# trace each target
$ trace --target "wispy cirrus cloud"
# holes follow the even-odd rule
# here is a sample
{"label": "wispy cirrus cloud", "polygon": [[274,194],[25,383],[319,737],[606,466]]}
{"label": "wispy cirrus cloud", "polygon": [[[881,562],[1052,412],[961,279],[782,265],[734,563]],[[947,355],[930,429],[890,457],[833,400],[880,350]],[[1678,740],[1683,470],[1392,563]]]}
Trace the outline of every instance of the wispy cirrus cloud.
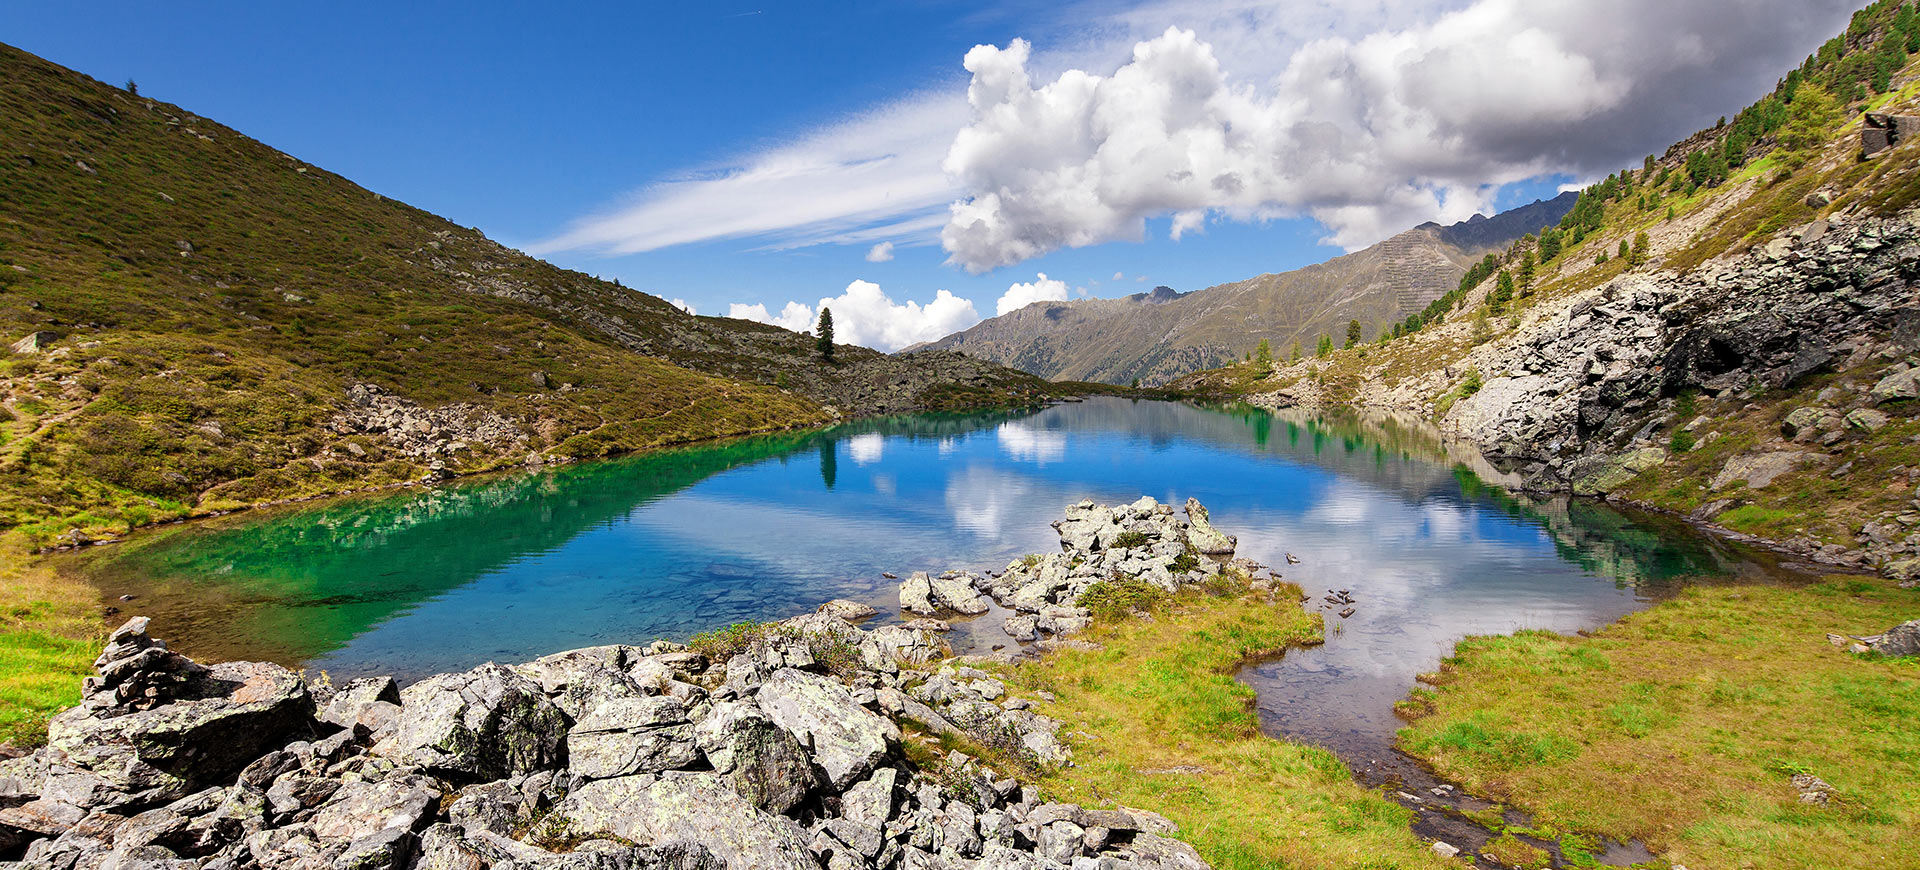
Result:
{"label": "wispy cirrus cloud", "polygon": [[788,143],[743,155],[730,163],[649,185],[614,207],[576,221],[563,232],[529,247],[535,255],[574,250],[623,255],[718,239],[752,239],[773,250],[818,244],[860,244],[906,236],[925,237],[943,221],[944,207],[962,192],[938,168],[955,130],[966,121],[963,95],[946,91],[917,94],[809,132]]}

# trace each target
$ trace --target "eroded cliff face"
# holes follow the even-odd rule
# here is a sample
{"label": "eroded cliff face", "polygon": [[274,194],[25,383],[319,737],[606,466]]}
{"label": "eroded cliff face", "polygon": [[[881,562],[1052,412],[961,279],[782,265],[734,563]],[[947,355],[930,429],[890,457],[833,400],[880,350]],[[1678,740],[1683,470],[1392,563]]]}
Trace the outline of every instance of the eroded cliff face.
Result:
{"label": "eroded cliff face", "polygon": [[1582,460],[1652,443],[1673,412],[1674,398],[1691,389],[1713,398],[1779,398],[1796,392],[1815,373],[1852,370],[1878,359],[1898,358],[1920,348],[1920,309],[1912,278],[1920,268],[1920,228],[1905,220],[1868,220],[1836,227],[1820,221],[1797,229],[1731,263],[1710,265],[1689,275],[1630,274],[1571,300],[1554,315],[1534,321],[1508,339],[1480,348],[1466,362],[1482,372],[1483,388],[1455,403],[1441,420],[1444,430],[1477,443],[1495,456],[1530,463],[1529,485],[1552,489],[1581,482]]}
{"label": "eroded cliff face", "polygon": [[1820,220],[1784,231],[1768,243],[1724,262],[1711,262],[1689,273],[1630,273],[1540,311],[1511,333],[1474,349],[1440,374],[1449,383],[1479,375],[1480,388],[1452,403],[1438,419],[1443,430],[1478,447],[1497,463],[1520,474],[1523,489],[1632,498],[1713,522],[1746,505],[1790,507],[1810,513],[1800,525],[1766,530],[1792,548],[1832,561],[1878,566],[1902,575],[1920,574],[1920,535],[1914,479],[1920,457],[1910,458],[1920,348],[1920,226],[1911,217]]}

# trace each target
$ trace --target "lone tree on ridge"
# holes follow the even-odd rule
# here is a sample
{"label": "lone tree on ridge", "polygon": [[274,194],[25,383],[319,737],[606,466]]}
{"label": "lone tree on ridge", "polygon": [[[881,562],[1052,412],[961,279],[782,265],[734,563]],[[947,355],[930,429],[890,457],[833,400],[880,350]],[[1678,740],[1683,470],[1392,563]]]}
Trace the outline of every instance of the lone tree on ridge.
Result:
{"label": "lone tree on ridge", "polygon": [[832,315],[830,309],[823,307],[818,321],[816,345],[817,349],[824,360],[831,363],[834,358],[834,331]]}

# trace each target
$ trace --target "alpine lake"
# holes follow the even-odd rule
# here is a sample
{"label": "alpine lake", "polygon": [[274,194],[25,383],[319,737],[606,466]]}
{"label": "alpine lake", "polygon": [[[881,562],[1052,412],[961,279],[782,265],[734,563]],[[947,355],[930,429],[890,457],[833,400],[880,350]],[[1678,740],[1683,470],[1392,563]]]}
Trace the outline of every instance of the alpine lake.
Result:
{"label": "alpine lake", "polygon": [[[1450,445],[1417,419],[1099,398],[1026,411],[893,417],[240,514],[165,527],[66,560],[126,610],[152,617],[154,634],[199,660],[264,659],[341,679],[382,673],[406,680],[591,645],[677,639],[720,626],[800,615],[835,597],[870,603],[897,622],[897,584],[881,572],[999,569],[1020,556],[1059,548],[1051,523],[1073,502],[1128,503],[1145,494],[1176,505],[1197,497],[1240,550],[1300,585],[1327,620],[1326,643],[1243,668],[1269,734],[1333,749],[1364,783],[1405,793],[1437,782],[1391,745],[1399,724],[1392,707],[1465,636],[1538,629],[1567,633],[1598,628],[1691,582],[1792,582],[1799,575],[1775,556],[1703,534],[1680,521],[1581,499],[1510,496],[1478,453]],[[956,625],[948,639],[959,653],[1013,646],[998,610]],[[1441,820],[1429,833],[1461,837]]]}

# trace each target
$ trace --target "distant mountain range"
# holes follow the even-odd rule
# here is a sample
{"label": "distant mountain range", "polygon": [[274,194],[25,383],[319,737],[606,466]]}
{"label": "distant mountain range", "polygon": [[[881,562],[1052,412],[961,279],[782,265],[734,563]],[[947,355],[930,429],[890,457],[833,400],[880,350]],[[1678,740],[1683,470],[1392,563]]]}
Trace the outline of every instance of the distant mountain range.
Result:
{"label": "distant mountain range", "polygon": [[1428,222],[1366,249],[1305,268],[1183,293],[1164,287],[1126,297],[1038,303],[982,322],[966,330],[908,350],[954,350],[1056,380],[1162,384],[1190,371],[1217,367],[1240,358],[1265,338],[1280,355],[1296,340],[1309,352],[1321,333],[1343,340],[1348,322],[1358,320],[1369,339],[1457,285],[1469,265],[1491,250],[1504,249],[1521,236],[1558,222],[1572,207],[1578,195],[1571,192],[1488,217],[1480,216],[1449,226]]}

